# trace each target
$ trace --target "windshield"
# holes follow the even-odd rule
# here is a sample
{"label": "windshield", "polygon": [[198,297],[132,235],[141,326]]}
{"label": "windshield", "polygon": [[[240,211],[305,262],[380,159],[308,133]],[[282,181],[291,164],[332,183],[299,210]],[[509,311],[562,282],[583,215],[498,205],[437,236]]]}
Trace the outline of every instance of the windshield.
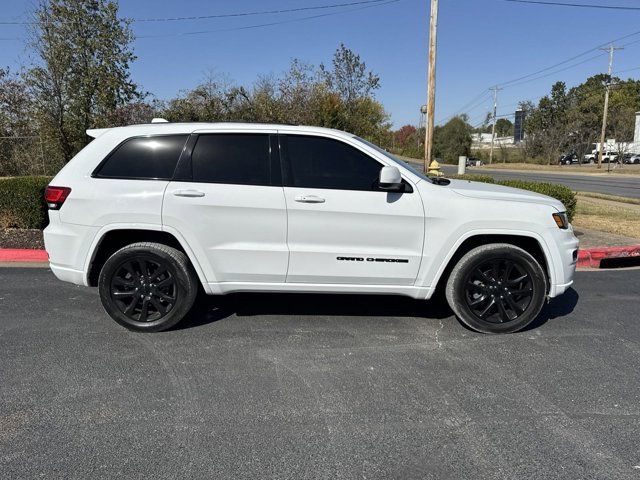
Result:
{"label": "windshield", "polygon": [[392,161],[398,164],[404,168],[410,171],[422,179],[432,180],[423,173],[419,171],[410,164],[394,156],[394,155],[378,146],[366,140],[354,135],[353,138],[363,143],[379,152]]}

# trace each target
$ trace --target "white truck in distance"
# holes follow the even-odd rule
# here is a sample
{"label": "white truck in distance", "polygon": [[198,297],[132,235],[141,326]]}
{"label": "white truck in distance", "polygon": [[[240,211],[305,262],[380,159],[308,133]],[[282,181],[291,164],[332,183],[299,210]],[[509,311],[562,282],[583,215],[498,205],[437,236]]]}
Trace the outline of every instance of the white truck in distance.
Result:
{"label": "white truck in distance", "polygon": [[428,178],[380,148],[349,133],[324,128],[258,124],[154,123],[88,131],[94,139],[57,174],[45,193],[50,222],[43,235],[52,270],[59,279],[81,285],[98,287],[103,306],[113,319],[131,330],[155,332],[174,326],[191,310],[200,287],[210,296],[243,291],[396,294],[427,300],[441,288],[458,319],[478,332],[501,333],[518,331],[537,318],[546,298],[562,294],[573,282],[578,244],[561,201],[523,190],[466,181]]}

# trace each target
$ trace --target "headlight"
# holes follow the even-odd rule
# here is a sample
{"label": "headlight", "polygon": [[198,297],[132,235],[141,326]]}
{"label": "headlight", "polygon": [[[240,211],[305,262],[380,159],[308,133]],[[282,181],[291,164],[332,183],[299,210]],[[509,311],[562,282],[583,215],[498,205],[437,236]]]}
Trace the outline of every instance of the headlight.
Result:
{"label": "headlight", "polygon": [[560,229],[568,229],[569,224],[568,217],[566,212],[561,212],[559,213],[553,213],[552,215],[555,222]]}

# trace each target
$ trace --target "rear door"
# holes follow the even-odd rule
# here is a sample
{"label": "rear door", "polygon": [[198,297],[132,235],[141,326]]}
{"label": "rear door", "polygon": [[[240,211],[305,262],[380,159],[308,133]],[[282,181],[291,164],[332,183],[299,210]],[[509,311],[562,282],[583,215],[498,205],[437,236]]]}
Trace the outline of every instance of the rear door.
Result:
{"label": "rear door", "polygon": [[290,254],[287,282],[299,283],[391,285],[414,285],[421,261],[424,235],[424,210],[419,194],[405,178],[407,189],[404,193],[393,193],[380,190],[377,185],[380,171],[384,164],[370,156],[357,146],[329,136],[311,136],[292,133],[280,136],[281,149],[285,163],[285,193],[288,215],[288,243]]}
{"label": "rear door", "polygon": [[226,282],[268,283],[285,281],[288,258],[286,241],[287,221],[279,158],[273,147],[278,145],[275,131],[246,132],[229,131],[195,134],[189,139],[187,151],[181,159],[174,179],[166,189],[163,208],[163,224],[167,230],[177,232],[185,238],[201,264],[209,283]]}

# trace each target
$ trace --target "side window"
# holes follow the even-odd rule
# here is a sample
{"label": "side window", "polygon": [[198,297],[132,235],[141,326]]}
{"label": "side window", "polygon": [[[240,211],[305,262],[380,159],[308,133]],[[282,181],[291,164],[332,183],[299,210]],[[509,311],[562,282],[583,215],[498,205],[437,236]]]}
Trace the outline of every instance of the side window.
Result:
{"label": "side window", "polygon": [[368,191],[376,190],[380,171],[383,165],[359,150],[342,142],[328,138],[308,136],[288,135],[285,142],[290,171],[290,186],[301,187],[327,189],[356,190]]}
{"label": "side window", "polygon": [[175,168],[187,139],[189,135],[162,135],[164,136],[135,137],[126,141],[116,148],[97,169],[94,173],[94,177],[105,178],[142,179],[155,179],[170,180],[173,176]]}
{"label": "side window", "polygon": [[204,134],[199,136],[192,154],[192,170],[194,182],[251,185],[272,185],[270,143],[268,134]]}

